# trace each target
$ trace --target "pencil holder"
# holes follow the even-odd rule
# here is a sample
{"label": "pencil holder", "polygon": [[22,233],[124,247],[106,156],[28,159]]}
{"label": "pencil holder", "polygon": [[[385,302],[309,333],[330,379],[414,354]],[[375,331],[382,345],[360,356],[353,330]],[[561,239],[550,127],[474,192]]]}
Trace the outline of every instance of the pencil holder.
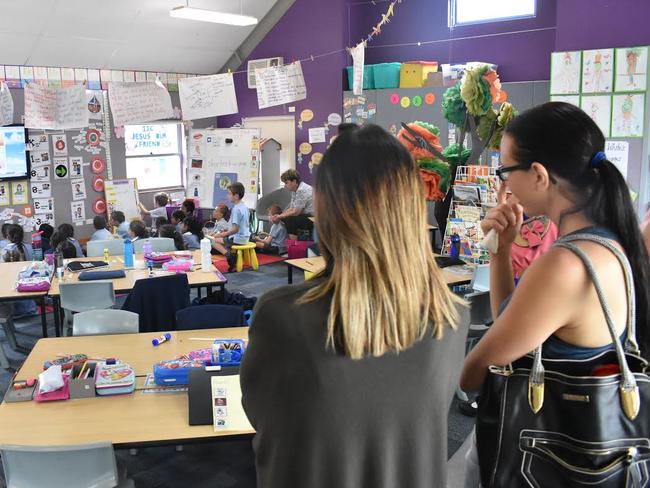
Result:
{"label": "pencil holder", "polygon": [[82,375],[84,378],[78,378],[84,364],[76,364],[72,367],[69,381],[70,395],[70,399],[96,397],[95,388],[95,377],[96,363],[88,363]]}

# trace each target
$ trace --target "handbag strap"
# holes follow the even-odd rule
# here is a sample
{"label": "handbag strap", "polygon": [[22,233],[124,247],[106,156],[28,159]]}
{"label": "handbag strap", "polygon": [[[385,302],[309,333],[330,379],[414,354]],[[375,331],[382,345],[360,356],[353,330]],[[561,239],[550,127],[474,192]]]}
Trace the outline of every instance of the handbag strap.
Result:
{"label": "handbag strap", "polygon": [[[640,409],[640,398],[637,384],[625,358],[625,352],[615,329],[611,315],[599,278],[591,260],[584,251],[571,241],[586,240],[599,243],[611,250],[610,246],[601,241],[597,236],[582,234],[576,234],[567,239],[562,239],[556,242],[556,246],[568,249],[581,259],[593,283],[606,320],[607,325],[616,353],[621,373],[621,378],[619,390],[623,409],[627,417],[631,419],[636,418]],[[535,351],[533,363],[529,376],[528,400],[532,410],[535,414],[541,410],[544,399],[544,367],[542,363],[542,344]],[[633,286],[626,286],[629,308],[634,307],[634,297]],[[627,261],[623,259],[622,263]]]}
{"label": "handbag strap", "polygon": [[590,241],[602,245],[611,251],[618,260],[623,270],[627,297],[627,322],[626,326],[627,334],[625,342],[625,351],[633,354],[640,355],[640,350],[636,338],[636,299],[633,275],[629,261],[626,255],[609,239],[591,234],[581,233],[576,234],[571,234],[558,239],[555,244],[559,247],[565,247],[563,243],[572,243],[576,241]]}

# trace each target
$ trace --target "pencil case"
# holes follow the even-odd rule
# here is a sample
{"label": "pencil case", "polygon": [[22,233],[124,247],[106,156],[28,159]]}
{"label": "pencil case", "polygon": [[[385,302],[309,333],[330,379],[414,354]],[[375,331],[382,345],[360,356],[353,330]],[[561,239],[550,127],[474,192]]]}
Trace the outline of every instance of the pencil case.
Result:
{"label": "pencil case", "polygon": [[16,288],[17,292],[41,292],[50,290],[50,285],[49,278],[35,277],[37,278],[22,278],[17,281]]}
{"label": "pencil case", "polygon": [[109,271],[82,271],[78,276],[78,281],[104,280],[122,278],[124,278],[126,275],[124,270],[111,270]]}
{"label": "pencil case", "polygon": [[151,261],[155,265],[162,265],[162,264],[172,260],[172,256],[169,253],[153,252],[152,253],[143,255],[146,261]]}
{"label": "pencil case", "polygon": [[99,362],[96,367],[95,372],[95,387],[97,395],[104,396],[111,395],[132,393],[135,388],[135,374],[133,369],[126,363],[107,364],[104,362]]}
{"label": "pencil case", "polygon": [[245,344],[243,340],[239,339],[218,339],[213,342],[212,351],[212,365],[229,366],[238,366],[242,360],[245,349]]}
{"label": "pencil case", "polygon": [[177,273],[190,272],[192,267],[193,262],[190,260],[173,260],[162,264],[162,266],[165,271],[168,271]]}
{"label": "pencil case", "polygon": [[164,386],[175,385],[189,385],[189,373],[192,368],[202,368],[204,364],[203,360],[196,359],[194,360],[171,360],[163,361],[154,364],[153,368],[154,376],[154,382],[158,385]]}

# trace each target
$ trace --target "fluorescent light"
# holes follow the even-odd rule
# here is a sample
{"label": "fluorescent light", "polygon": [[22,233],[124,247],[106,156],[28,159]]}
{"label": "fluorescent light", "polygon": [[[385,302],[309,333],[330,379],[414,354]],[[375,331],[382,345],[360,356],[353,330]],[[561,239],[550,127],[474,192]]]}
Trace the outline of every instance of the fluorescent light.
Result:
{"label": "fluorescent light", "polygon": [[171,17],[200,21],[216,23],[239,26],[248,26],[258,24],[258,19],[254,17],[244,15],[227,13],[189,7],[183,6],[178,6],[169,11]]}

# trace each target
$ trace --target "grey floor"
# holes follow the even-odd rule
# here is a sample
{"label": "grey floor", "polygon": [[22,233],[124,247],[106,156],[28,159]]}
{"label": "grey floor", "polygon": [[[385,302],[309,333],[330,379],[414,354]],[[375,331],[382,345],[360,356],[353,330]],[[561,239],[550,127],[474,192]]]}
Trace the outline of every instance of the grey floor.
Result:
{"label": "grey floor", "polygon": [[[189,486],[195,487],[228,488],[255,487],[254,461],[250,440],[239,440],[197,444],[184,446],[182,451],[177,452],[174,446],[168,446],[139,449],[136,456],[130,455],[128,451],[118,450],[116,454],[119,460],[126,464],[130,478],[134,480],[138,488],[171,488]],[[239,291],[248,296],[259,296],[266,291],[286,284],[287,276],[286,265],[282,262],[260,267],[258,272],[246,271],[226,275],[229,281],[226,287],[230,292]],[[455,399],[449,412],[448,435],[448,455],[450,459],[450,486],[462,486],[463,455],[465,446],[452,458],[473,428],[474,420],[459,414]],[[17,338],[20,345],[31,348],[40,337],[40,317],[36,316],[16,320]],[[10,350],[3,332],[0,327],[0,347],[4,348],[14,370],[24,361],[25,355]],[[0,392],[4,393],[14,372],[0,369]],[[48,315],[50,336],[54,335],[53,318]],[[301,282],[300,273],[294,273],[294,282]],[[0,469],[0,487],[5,485],[3,474]]]}

